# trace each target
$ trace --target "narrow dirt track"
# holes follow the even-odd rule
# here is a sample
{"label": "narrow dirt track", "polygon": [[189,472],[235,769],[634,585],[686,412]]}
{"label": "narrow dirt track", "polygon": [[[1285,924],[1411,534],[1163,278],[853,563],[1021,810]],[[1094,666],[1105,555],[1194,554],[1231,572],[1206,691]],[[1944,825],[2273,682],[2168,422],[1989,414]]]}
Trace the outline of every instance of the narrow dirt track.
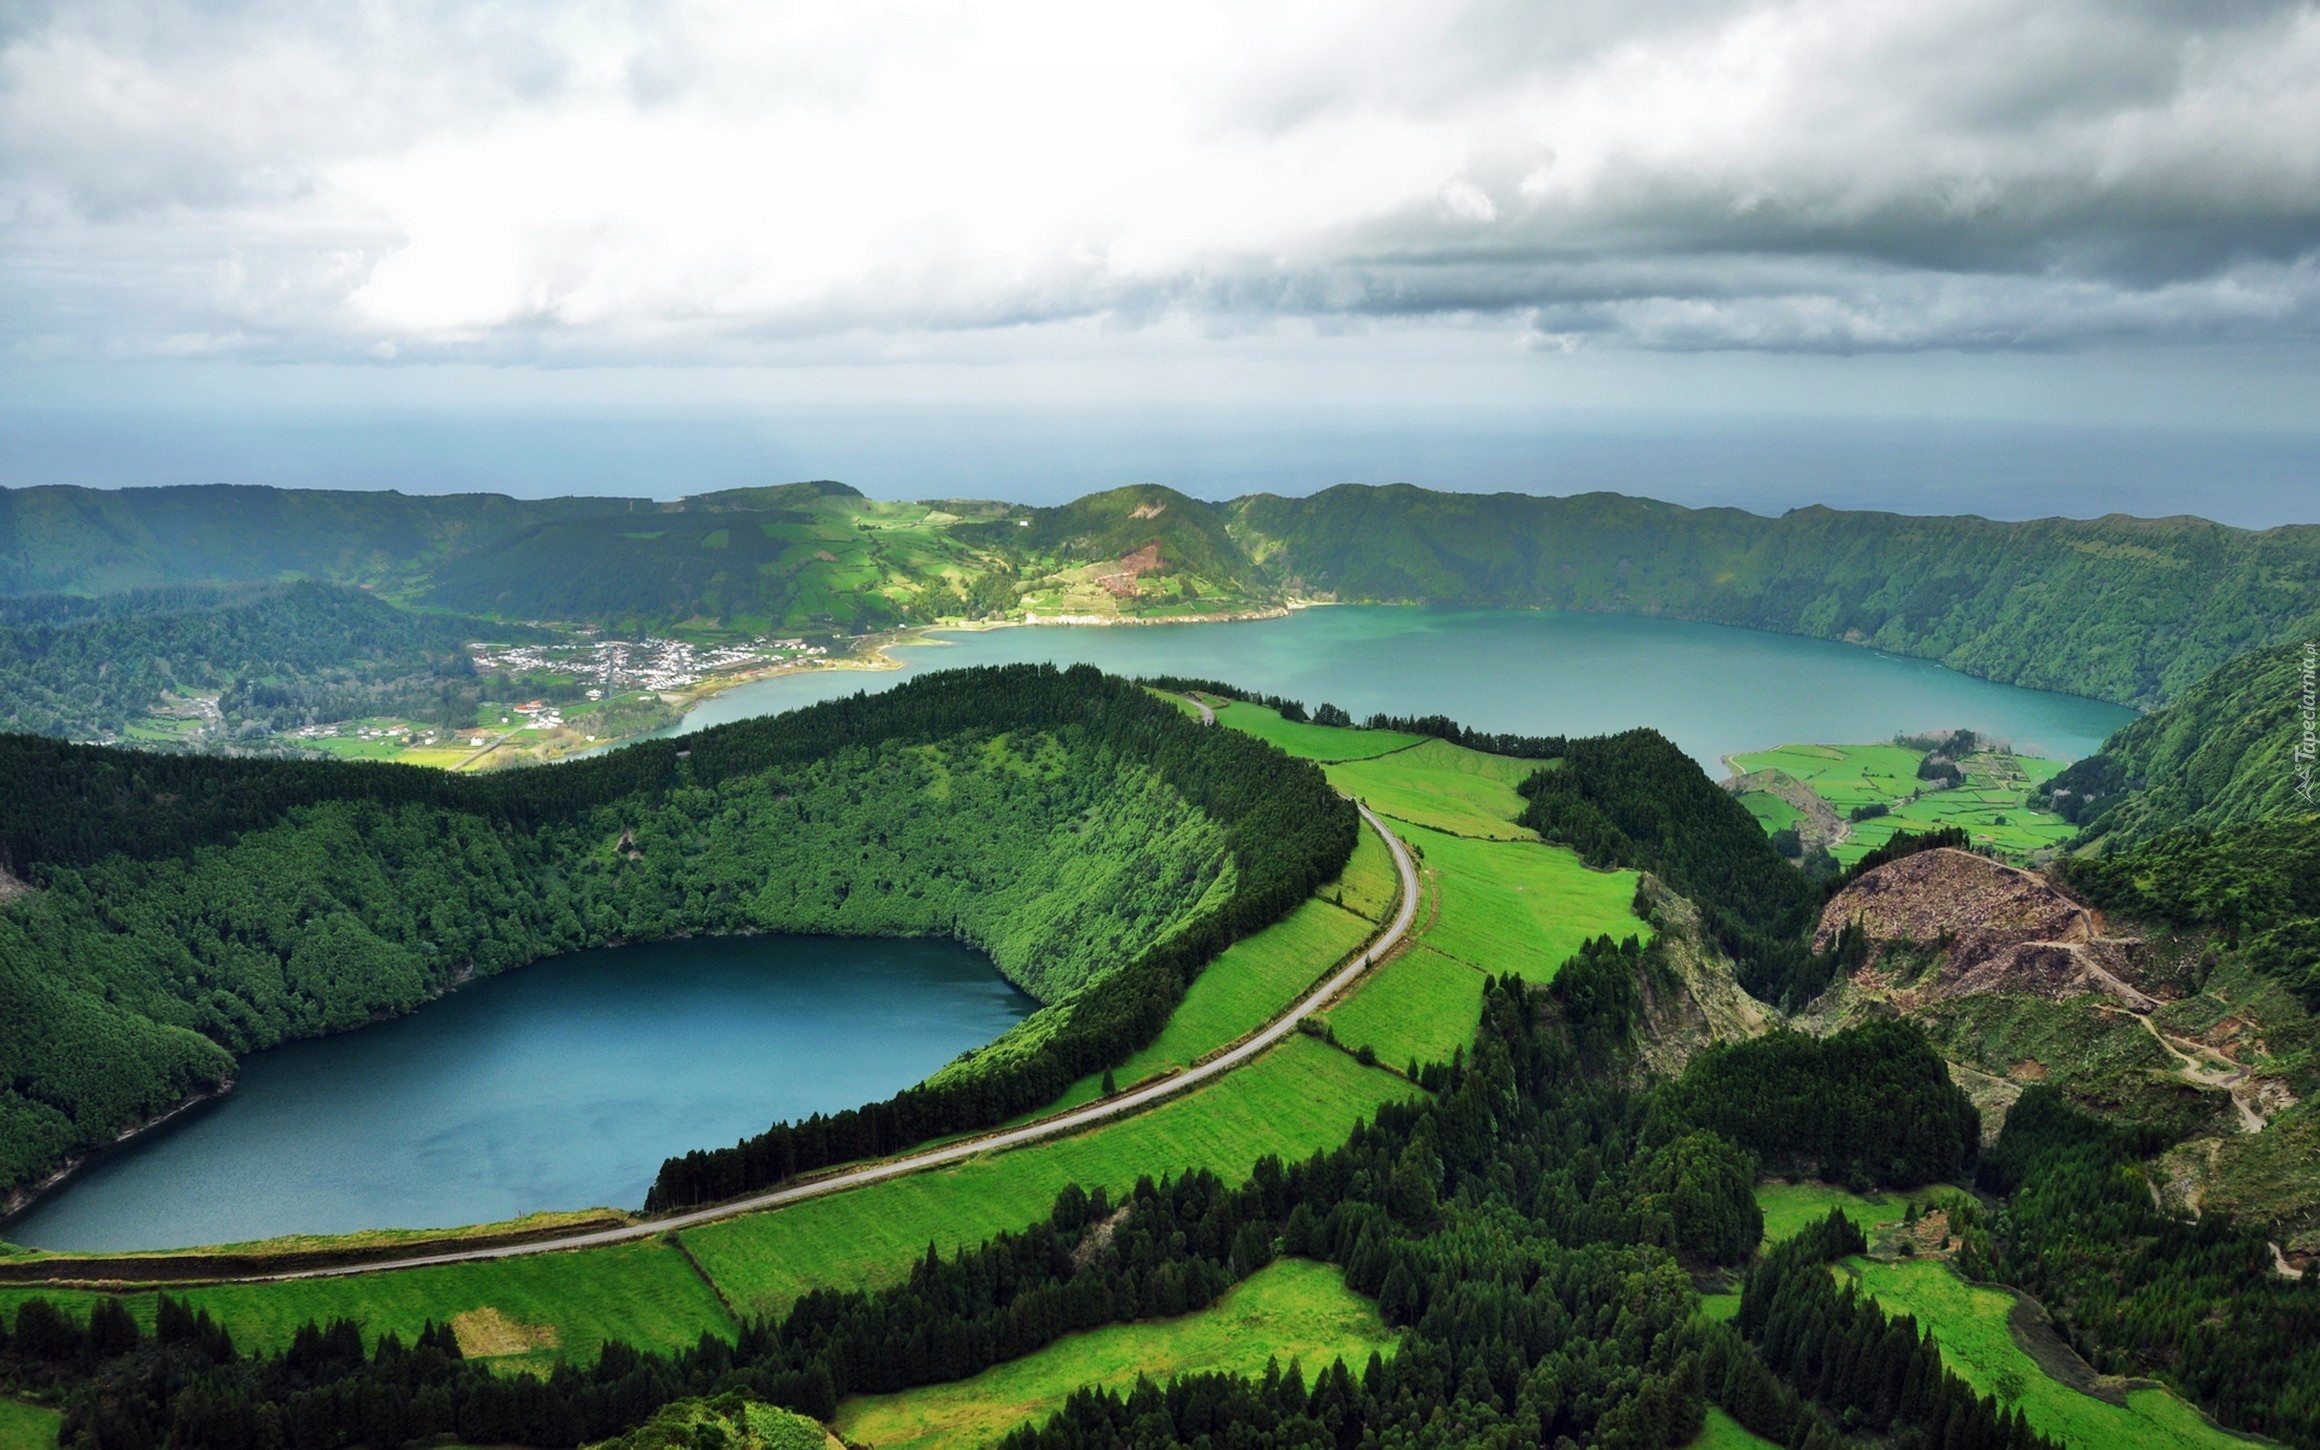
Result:
{"label": "narrow dirt track", "polygon": [[1366,825],[1378,834],[1395,862],[1401,889],[1394,916],[1372,941],[1279,1016],[1249,1036],[1173,1076],[1036,1122],[836,1173],[703,1208],[613,1228],[520,1243],[451,1250],[337,1266],[199,1279],[203,1282],[266,1282],[339,1277],[516,1257],[633,1242],[673,1231],[817,1198],[1072,1133],[1139,1111],[1216,1079],[1247,1064],[1295,1031],[1299,1022],[1352,985],[1365,972],[1401,944],[1414,922],[1419,896],[1418,874],[1409,852],[1375,814],[1357,800],[1355,804]]}

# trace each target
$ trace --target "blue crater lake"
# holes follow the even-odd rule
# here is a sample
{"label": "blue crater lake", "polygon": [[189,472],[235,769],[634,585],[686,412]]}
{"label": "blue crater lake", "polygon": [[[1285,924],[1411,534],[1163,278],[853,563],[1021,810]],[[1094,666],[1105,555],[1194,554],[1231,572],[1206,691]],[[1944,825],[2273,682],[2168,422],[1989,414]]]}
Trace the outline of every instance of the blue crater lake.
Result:
{"label": "blue crater lake", "polygon": [[11,1241],[57,1250],[152,1249],[384,1227],[429,1227],[495,1221],[549,1209],[639,1205],[663,1158],[691,1148],[721,1146],[780,1120],[884,1098],[1003,1033],[1037,1005],[1005,981],[983,954],[949,941],[761,937],[696,939],[575,952],[469,985],[401,1020],[252,1054],[231,1094],[102,1158],[0,1232]]}
{"label": "blue crater lake", "polygon": [[1722,756],[1793,742],[1866,743],[1909,732],[1969,727],[2027,753],[2071,760],[2090,753],[2135,713],[2108,702],[1980,680],[1934,663],[1840,643],[1729,627],[1633,616],[1384,606],[1334,606],[1230,624],[1023,627],[930,633],[891,650],[898,671],[815,670],[756,681],[704,701],[675,728],[679,732],[790,709],[863,690],[877,690],[932,669],[1023,662],[1088,663],[1115,674],[1205,677],[1315,705],[1328,700],[1355,714],[1446,715],[1478,730],[1531,734],[1599,735],[1646,724],[1663,732],[1719,777]]}

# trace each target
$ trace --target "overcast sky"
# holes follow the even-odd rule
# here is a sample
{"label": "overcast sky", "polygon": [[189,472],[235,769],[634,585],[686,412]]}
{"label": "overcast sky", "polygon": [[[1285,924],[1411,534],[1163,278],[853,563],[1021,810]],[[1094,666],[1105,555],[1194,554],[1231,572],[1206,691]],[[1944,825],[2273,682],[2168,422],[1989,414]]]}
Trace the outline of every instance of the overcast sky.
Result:
{"label": "overcast sky", "polygon": [[0,378],[20,410],[73,406],[639,406],[1120,402],[1704,409],[1747,415],[1919,415],[2309,431],[2320,408],[2320,8],[2249,0],[1886,0],[1753,4],[1681,0],[1149,5],[205,3],[0,4]]}

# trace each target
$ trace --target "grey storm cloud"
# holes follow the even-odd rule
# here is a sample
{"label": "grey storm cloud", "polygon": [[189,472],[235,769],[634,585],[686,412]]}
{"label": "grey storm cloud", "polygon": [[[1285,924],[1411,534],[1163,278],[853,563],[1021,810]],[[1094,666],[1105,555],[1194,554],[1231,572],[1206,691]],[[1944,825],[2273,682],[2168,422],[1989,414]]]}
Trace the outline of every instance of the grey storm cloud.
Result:
{"label": "grey storm cloud", "polygon": [[221,355],[585,360],[730,359],[822,338],[932,337],[1078,325],[1128,333],[1172,317],[1227,331],[1293,320],[1501,326],[1544,346],[1805,350],[2066,348],[2098,342],[2311,341],[2320,318],[2320,9],[2305,3],[2008,2],[1349,5],[1294,14],[1257,7],[586,5],[205,5],[160,2],[18,6],[0,30],[0,328],[20,356]]}

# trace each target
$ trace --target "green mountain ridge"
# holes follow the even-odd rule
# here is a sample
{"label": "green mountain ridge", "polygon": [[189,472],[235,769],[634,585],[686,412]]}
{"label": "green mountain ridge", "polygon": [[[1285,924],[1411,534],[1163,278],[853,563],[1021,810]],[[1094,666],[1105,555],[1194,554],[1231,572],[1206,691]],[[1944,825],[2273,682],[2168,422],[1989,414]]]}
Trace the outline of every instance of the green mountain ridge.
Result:
{"label": "green mountain ridge", "polygon": [[975,502],[885,503],[829,481],[724,491],[673,502],[576,498],[545,500],[249,488],[0,490],[0,595],[306,577],[374,585],[395,597],[504,618],[636,629],[856,633],[949,620],[1043,616],[1147,618],[1270,610],[1293,598],[1629,613],[1726,624],[1870,645],[2003,682],[2087,694],[2145,708],[2171,701],[2239,653],[2320,631],[2320,526],[2247,531],[2192,518],[2001,521],[1801,508],[1776,518],[1600,493],[1563,497],[1438,493],[1406,485],[1342,485],[1300,500],[1260,494],[1212,504],[1154,484],[1111,490],[1048,509]]}

